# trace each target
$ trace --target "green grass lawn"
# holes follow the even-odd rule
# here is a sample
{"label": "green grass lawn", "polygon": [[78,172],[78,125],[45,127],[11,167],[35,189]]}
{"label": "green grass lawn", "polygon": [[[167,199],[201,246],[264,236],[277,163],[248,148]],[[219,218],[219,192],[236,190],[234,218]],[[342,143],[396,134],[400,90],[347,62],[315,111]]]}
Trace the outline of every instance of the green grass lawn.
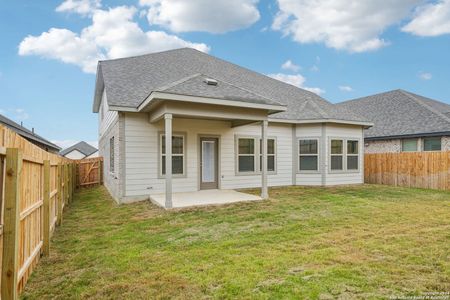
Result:
{"label": "green grass lawn", "polygon": [[165,211],[147,202],[120,206],[115,204],[103,187],[79,192],[65,215],[63,226],[58,228],[52,240],[50,257],[42,259],[27,285],[22,297],[29,299],[122,298],[157,298],[196,299],[200,298],[317,299],[377,299],[395,296],[422,295],[426,292],[450,292],[450,193],[446,192],[365,185],[352,187],[324,188],[287,187],[270,189],[271,201],[241,203],[224,206]]}

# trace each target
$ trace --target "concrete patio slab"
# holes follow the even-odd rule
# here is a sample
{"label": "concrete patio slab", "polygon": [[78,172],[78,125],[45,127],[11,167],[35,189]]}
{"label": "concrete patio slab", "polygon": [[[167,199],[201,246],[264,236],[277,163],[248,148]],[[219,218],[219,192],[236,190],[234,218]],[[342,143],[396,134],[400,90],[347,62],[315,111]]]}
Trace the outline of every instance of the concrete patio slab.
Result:
{"label": "concrete patio slab", "polygon": [[[232,203],[246,201],[255,201],[262,200],[261,197],[233,190],[223,190],[214,189],[210,190],[205,190],[190,192],[173,193],[172,198],[173,208],[179,208],[196,206],[215,205]],[[165,193],[157,194],[150,195],[150,200],[155,204],[164,208],[165,208]]]}

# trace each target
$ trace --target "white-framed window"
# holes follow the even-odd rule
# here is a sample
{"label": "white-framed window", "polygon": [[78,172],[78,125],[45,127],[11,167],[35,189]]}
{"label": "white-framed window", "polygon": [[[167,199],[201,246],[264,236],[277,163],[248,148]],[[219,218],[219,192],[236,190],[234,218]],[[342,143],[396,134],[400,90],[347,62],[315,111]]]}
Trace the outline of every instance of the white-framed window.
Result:
{"label": "white-framed window", "polygon": [[238,173],[254,173],[256,170],[256,139],[254,138],[240,137],[236,139],[238,144],[237,147],[237,163]]}
{"label": "white-framed window", "polygon": [[423,139],[423,151],[441,151],[441,137],[427,137]]}
{"label": "white-framed window", "polygon": [[[271,138],[267,138],[267,171],[270,172],[275,172],[276,170],[276,143],[275,139]],[[260,157],[259,162],[260,164],[259,169],[261,172],[262,168],[262,139],[259,140],[260,145],[259,150],[260,148]]]}
{"label": "white-framed window", "polygon": [[418,151],[418,139],[403,139],[402,142],[402,152],[413,152]]}
{"label": "white-framed window", "polygon": [[[172,134],[172,175],[181,176],[185,175],[185,167],[186,163],[185,154],[186,150],[185,148],[186,138],[184,134]],[[165,138],[165,134],[161,133],[160,136],[160,144],[159,148],[160,156],[160,176],[164,176],[166,172],[166,153]]]}
{"label": "white-framed window", "polygon": [[343,162],[344,154],[344,140],[342,139],[331,139],[330,144],[330,170],[333,171],[342,171],[344,166]]}
{"label": "white-framed window", "polygon": [[319,143],[318,139],[307,138],[303,139],[298,139],[298,168],[300,172],[318,171],[319,167]]}
{"label": "white-framed window", "polygon": [[358,170],[359,168],[359,141],[357,140],[347,140],[347,145],[346,162],[347,170]]}
{"label": "white-framed window", "polygon": [[[262,142],[261,138],[257,137],[247,136],[236,136],[236,174],[257,174],[261,172],[262,168]],[[267,169],[269,173],[276,173],[276,138],[267,138]]]}
{"label": "white-framed window", "polygon": [[115,149],[114,140],[115,142],[114,136],[110,138],[110,164],[109,168],[111,173],[114,173],[115,169]]}

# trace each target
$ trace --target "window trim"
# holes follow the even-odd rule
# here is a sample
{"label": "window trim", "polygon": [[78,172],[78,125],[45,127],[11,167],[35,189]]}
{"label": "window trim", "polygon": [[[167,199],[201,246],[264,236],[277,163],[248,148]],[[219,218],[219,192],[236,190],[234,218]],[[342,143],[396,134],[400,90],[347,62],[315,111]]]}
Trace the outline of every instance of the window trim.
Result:
{"label": "window trim", "polygon": [[[360,145],[360,140],[351,138],[349,138],[345,140],[345,168],[347,172],[359,172],[360,168]],[[348,169],[348,157],[350,156],[355,157],[355,155],[358,159],[357,162],[357,166],[359,166],[355,169]],[[356,141],[358,144],[357,150],[357,154],[349,154],[348,151],[348,143],[349,141],[352,142]]]}
{"label": "window trim", "polygon": [[[363,151],[361,151],[361,138],[345,137],[328,136],[328,148],[327,152],[328,160],[328,173],[333,174],[342,174],[361,173],[361,168]],[[347,148],[347,141],[358,141],[358,169],[347,169],[347,155],[348,157]],[[343,168],[340,170],[331,170],[331,158],[333,155],[337,156],[342,155],[343,157]],[[331,154],[331,140],[343,140],[343,153],[341,154]],[[352,156],[357,156],[353,154],[349,154]]]}
{"label": "window trim", "polygon": [[[260,141],[263,137],[256,135],[241,135],[237,134],[235,137],[235,156],[234,154],[235,160],[235,176],[261,175],[263,171],[260,171],[260,157],[263,153],[260,153]],[[254,155],[255,165],[255,171],[251,171],[241,172],[239,170],[239,139],[254,139],[255,151]],[[267,171],[267,175],[277,175],[277,138],[274,136],[268,136],[267,139],[273,139],[275,144],[274,145],[274,158],[275,156],[274,162],[275,166],[274,167],[274,171]]]}
{"label": "window trim", "polygon": [[113,175],[115,174],[115,136],[113,136],[109,138],[109,173]]}
{"label": "window trim", "polygon": [[[321,152],[321,137],[315,136],[303,136],[299,137],[296,137],[296,156],[297,162],[296,173],[299,174],[320,174],[321,172],[320,168],[321,168],[322,155]],[[317,154],[307,154],[301,155],[300,152],[300,144],[299,144],[301,140],[316,140],[317,142]],[[317,156],[317,170],[300,170],[300,156]]]}
{"label": "window trim", "polygon": [[[183,156],[183,173],[181,174],[173,174],[172,172],[172,178],[186,178],[187,176],[187,133],[185,132],[172,132],[172,137],[177,136],[181,136],[183,139],[183,155],[178,155],[180,154],[174,155],[172,152],[172,157],[175,156]],[[162,174],[162,159],[163,155],[162,152],[162,138],[165,134],[165,132],[163,131],[159,131],[158,134],[158,171],[157,169],[159,179],[163,179],[166,178],[165,174]]]}
{"label": "window trim", "polygon": [[[274,140],[274,154],[268,154],[267,152],[267,157],[272,156],[274,156],[274,169],[273,171],[267,170],[267,174],[274,175],[272,174],[277,174],[277,138],[275,137],[268,137],[267,140]],[[262,150],[262,142],[262,138],[259,138],[258,142],[259,142],[257,150],[258,149]],[[258,161],[258,165],[261,160],[262,162],[262,153],[263,152],[259,153]],[[259,173],[262,173],[262,169],[261,171],[262,166],[260,165],[259,165],[257,170],[260,170]],[[260,156],[261,158],[260,160],[259,158]],[[268,168],[268,163],[267,166]]]}
{"label": "window trim", "polygon": [[[423,137],[421,143],[422,149],[420,149],[424,152],[442,152],[442,137],[440,136],[436,136],[434,137]],[[440,141],[440,150],[425,150],[425,140],[427,139],[439,139]]]}

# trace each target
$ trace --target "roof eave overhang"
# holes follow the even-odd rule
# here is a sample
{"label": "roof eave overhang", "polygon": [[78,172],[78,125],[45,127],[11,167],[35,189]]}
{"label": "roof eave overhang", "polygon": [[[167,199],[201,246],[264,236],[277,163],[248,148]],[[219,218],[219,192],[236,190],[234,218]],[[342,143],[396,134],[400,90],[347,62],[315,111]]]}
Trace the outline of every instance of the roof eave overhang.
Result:
{"label": "roof eave overhang", "polygon": [[92,109],[94,113],[98,113],[100,108],[102,93],[103,93],[104,85],[103,77],[101,71],[101,67],[100,62],[98,62],[97,67],[96,77],[94,93],[94,98],[93,105]]}
{"label": "roof eave overhang", "polygon": [[272,114],[281,112],[286,111],[287,107],[283,105],[273,104],[264,104],[224,99],[213,98],[209,97],[202,97],[160,92],[152,92],[134,111],[140,112],[143,111],[151,105],[155,101],[180,101],[194,103],[228,106],[248,108],[267,110],[269,114]]}
{"label": "roof eave overhang", "polygon": [[400,135],[380,136],[375,136],[365,137],[365,140],[369,141],[374,140],[384,140],[401,139],[410,138],[429,137],[446,136],[450,136],[450,131],[443,131],[441,132],[421,133],[406,134]]}
{"label": "roof eave overhang", "polygon": [[308,120],[308,119],[303,120],[285,119],[269,118],[269,122],[278,123],[302,124],[327,123],[345,124],[349,125],[353,125],[364,126],[366,129],[371,127],[375,125],[371,122],[362,121],[358,121],[335,119],[329,119],[325,118],[321,119],[312,119]]}

